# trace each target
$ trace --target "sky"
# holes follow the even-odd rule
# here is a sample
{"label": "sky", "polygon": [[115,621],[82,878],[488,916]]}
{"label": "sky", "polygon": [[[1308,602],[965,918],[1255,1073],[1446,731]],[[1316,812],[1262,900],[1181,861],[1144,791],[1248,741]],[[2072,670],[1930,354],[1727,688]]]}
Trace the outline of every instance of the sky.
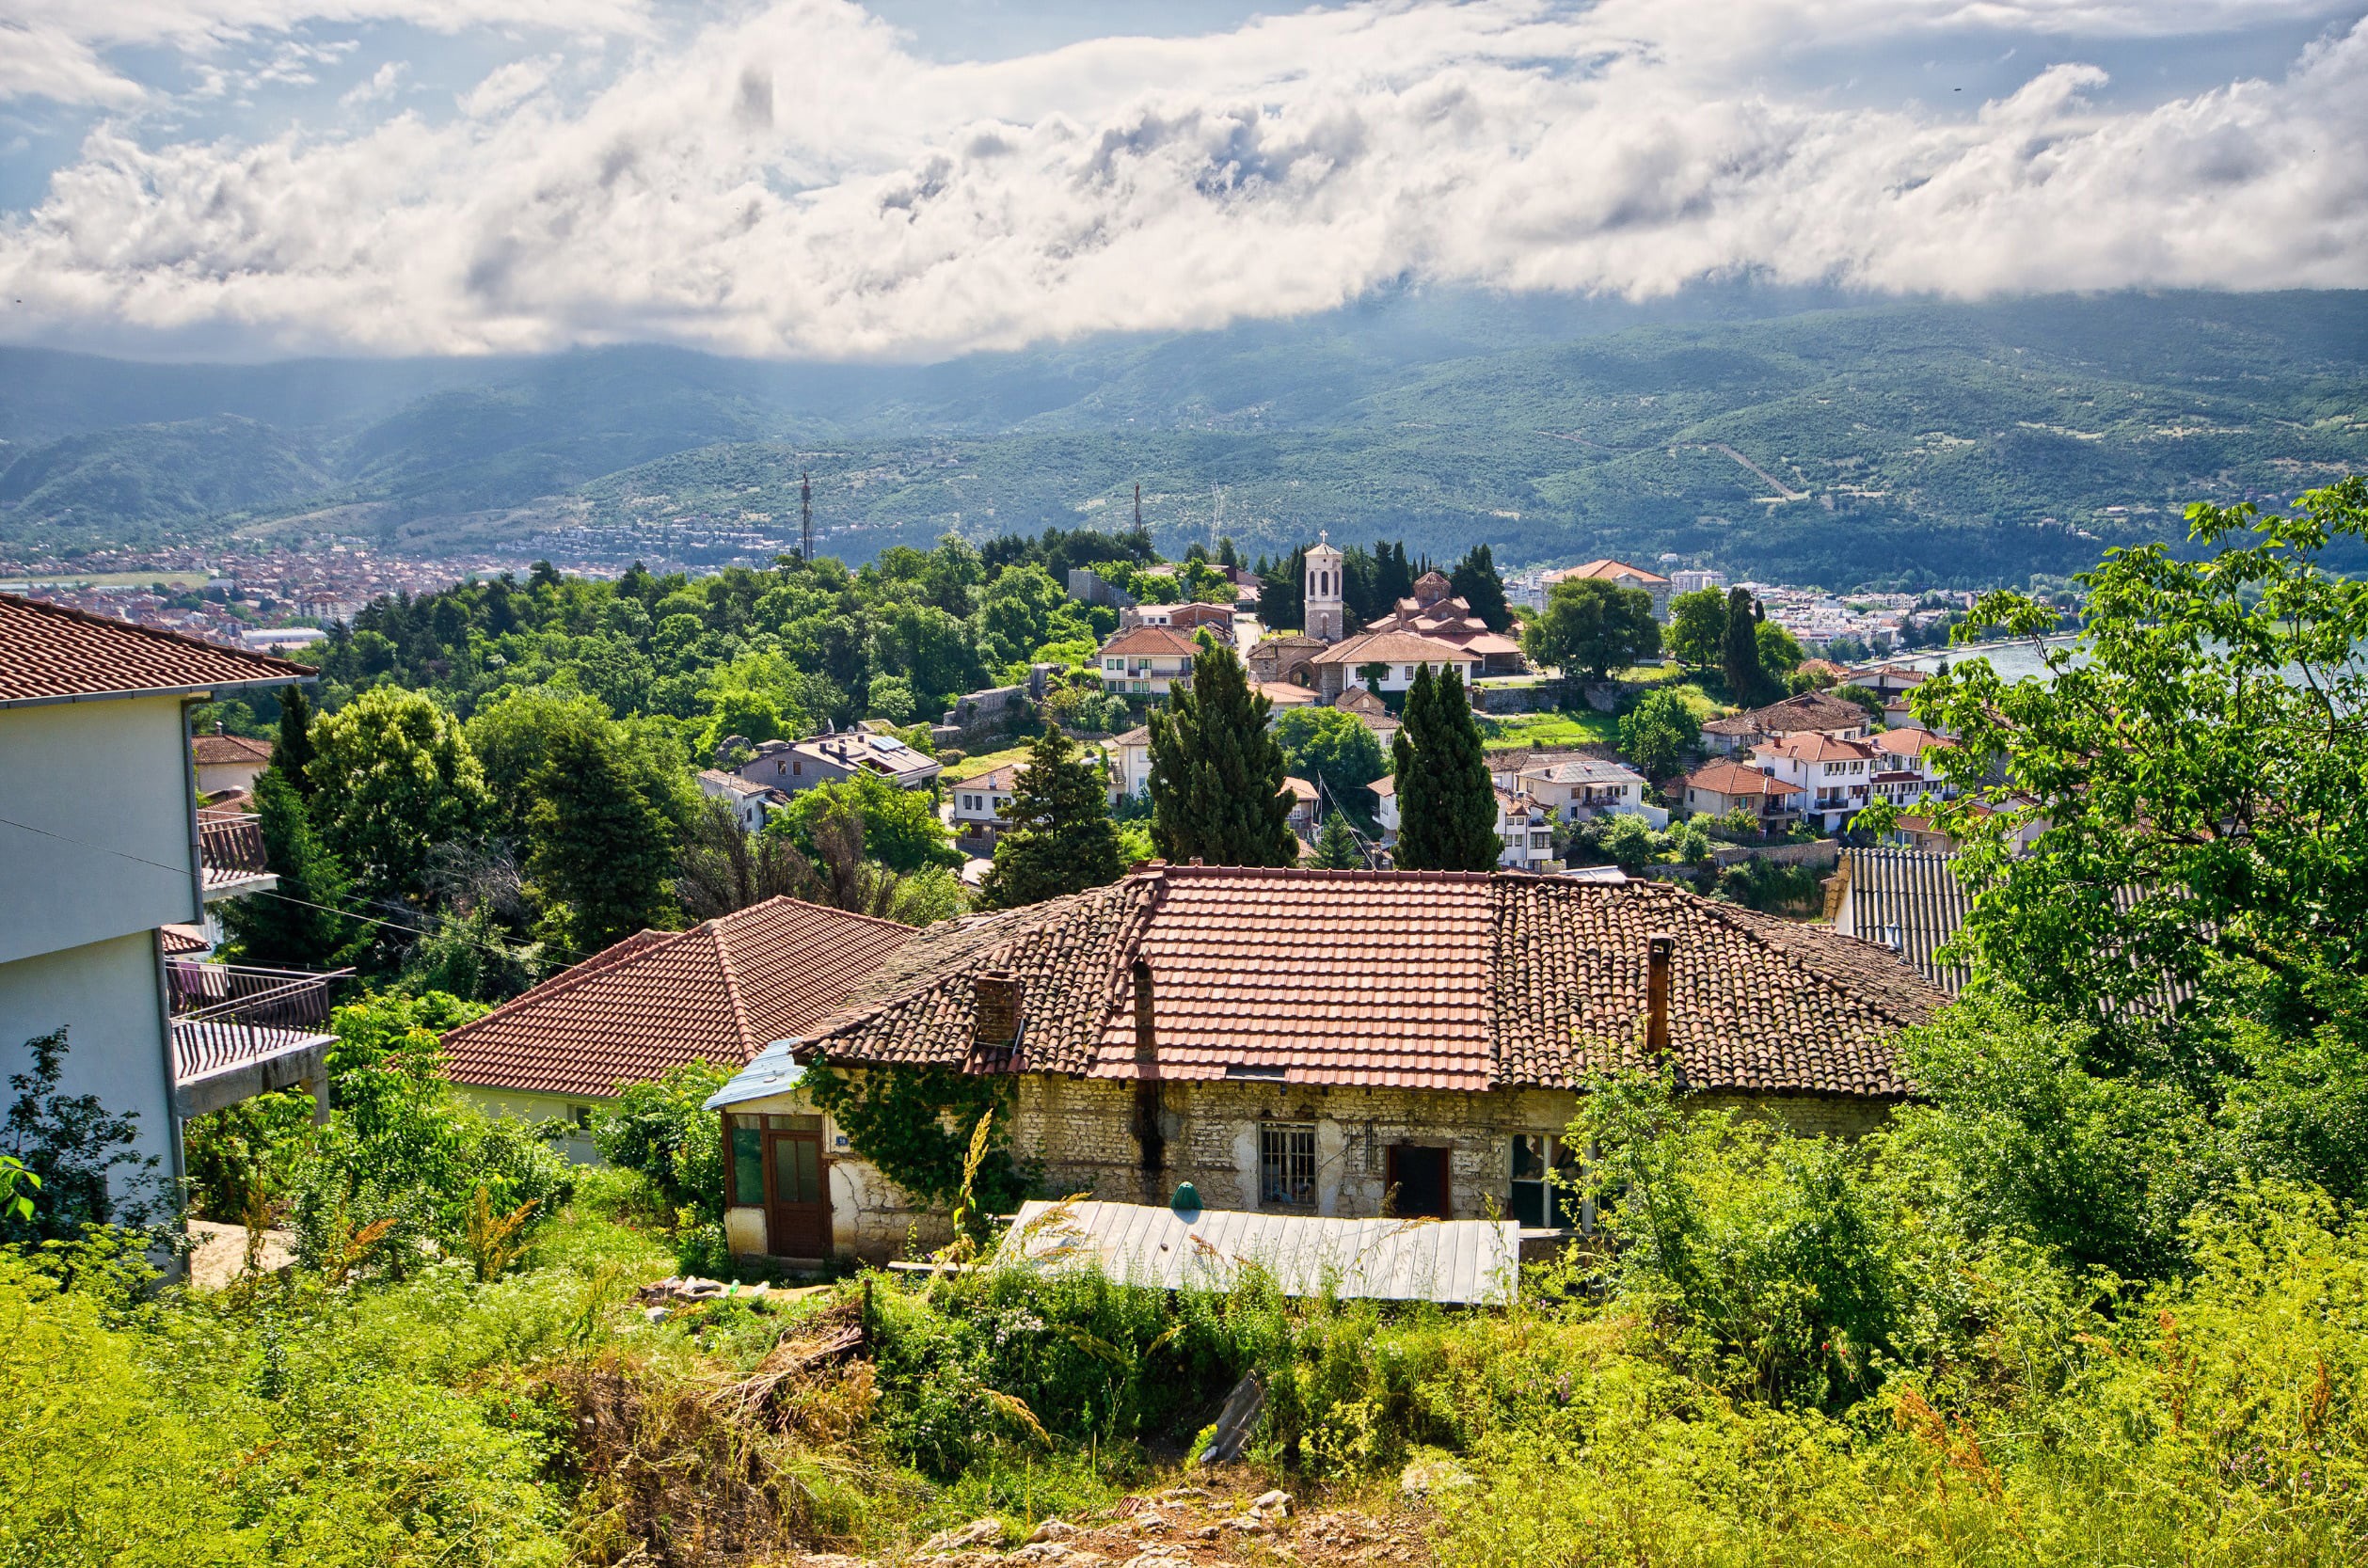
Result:
{"label": "sky", "polygon": [[1660,299],[1738,281],[1961,299],[2058,290],[2368,288],[2368,0],[1403,0],[1266,9],[1237,0],[796,0],[680,8],[649,0],[0,0],[0,341],[167,356],[526,353],[637,341],[774,358],[924,360],[1121,331],[1179,331],[1337,308],[1378,290],[1443,286]]}

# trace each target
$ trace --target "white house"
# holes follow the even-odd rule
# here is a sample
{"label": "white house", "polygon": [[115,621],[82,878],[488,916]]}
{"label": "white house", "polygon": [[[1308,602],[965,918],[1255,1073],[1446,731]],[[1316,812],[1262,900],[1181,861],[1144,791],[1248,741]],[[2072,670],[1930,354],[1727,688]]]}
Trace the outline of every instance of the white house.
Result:
{"label": "white house", "polygon": [[1539,872],[1553,864],[1553,810],[1543,802],[1527,796],[1501,789],[1495,791],[1499,808],[1496,827],[1502,847],[1498,865],[1508,870]]}
{"label": "white house", "polygon": [[1139,799],[1148,797],[1151,772],[1151,743],[1149,726],[1138,726],[1113,737],[1104,745],[1108,774],[1110,801],[1115,808],[1122,799],[1129,797]]}
{"label": "white house", "polygon": [[1959,791],[1941,776],[1937,762],[1938,753],[1957,747],[1955,741],[1917,727],[1881,732],[1868,738],[1879,767],[1871,776],[1874,796],[1904,807],[1929,795],[1947,800],[1954,797]]}
{"label": "white house", "polygon": [[183,987],[167,966],[163,926],[202,927],[210,900],[273,889],[252,817],[199,822],[188,713],[195,705],[222,695],[311,682],[312,670],[282,659],[0,594],[0,1071],[24,1072],[26,1041],[67,1029],[61,1093],[95,1096],[110,1114],[137,1116],[137,1151],[169,1180],[183,1177],[180,1121],[264,1090],[319,1079],[327,1037],[252,1022],[218,965],[198,980],[222,980],[220,1002],[175,1014],[175,999],[205,990]]}
{"label": "white house", "polygon": [[1025,772],[1025,763],[1013,763],[951,785],[948,792],[950,800],[949,820],[957,838],[992,839],[1008,825],[1007,815],[1018,779]]}
{"label": "white house", "polygon": [[702,793],[710,799],[723,799],[731,803],[735,817],[744,832],[760,832],[771,811],[787,803],[789,798],[787,794],[738,774],[716,768],[699,771],[697,781]]}
{"label": "white house", "polygon": [[1524,770],[1518,775],[1521,793],[1548,807],[1552,815],[1566,823],[1598,816],[1627,814],[1662,816],[1655,827],[1665,826],[1666,814],[1645,805],[1643,796],[1646,781],[1636,769],[1616,761],[1579,757],[1548,763]]}
{"label": "white house", "polygon": [[270,765],[274,749],[270,741],[225,734],[217,727],[214,733],[194,736],[192,749],[197,792],[203,798],[251,791],[256,780]]}
{"label": "white house", "polygon": [[1756,746],[1753,756],[1760,769],[1777,780],[1799,787],[1804,793],[1802,807],[1804,816],[1828,832],[1838,830],[1873,797],[1873,776],[1882,769],[1881,755],[1869,742],[1812,732],[1799,732]]}
{"label": "white house", "polygon": [[1105,691],[1137,697],[1167,696],[1180,679],[1188,685],[1197,644],[1192,635],[1168,626],[1142,626],[1120,630],[1102,646],[1099,656]]}
{"label": "white house", "polygon": [[1319,679],[1319,689],[1325,701],[1336,700],[1351,688],[1362,684],[1376,692],[1403,693],[1411,687],[1418,668],[1427,666],[1435,677],[1450,669],[1460,674],[1468,686],[1483,672],[1484,655],[1445,641],[1407,632],[1391,630],[1358,634],[1329,646],[1311,661]]}

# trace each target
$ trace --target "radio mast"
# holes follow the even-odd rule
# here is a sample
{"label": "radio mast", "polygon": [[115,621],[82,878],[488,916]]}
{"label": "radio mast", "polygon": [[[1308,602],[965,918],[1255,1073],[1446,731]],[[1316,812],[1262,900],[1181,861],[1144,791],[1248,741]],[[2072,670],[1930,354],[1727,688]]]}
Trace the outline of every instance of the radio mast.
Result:
{"label": "radio mast", "polygon": [[802,472],[801,500],[802,525],[802,558],[810,564],[815,560],[815,546],[811,502],[810,474]]}

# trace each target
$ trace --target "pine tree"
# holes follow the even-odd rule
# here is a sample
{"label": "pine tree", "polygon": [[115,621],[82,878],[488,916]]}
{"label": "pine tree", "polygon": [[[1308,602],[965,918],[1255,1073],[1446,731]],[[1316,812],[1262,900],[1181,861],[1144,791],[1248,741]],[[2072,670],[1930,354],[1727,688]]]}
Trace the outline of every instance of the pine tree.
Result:
{"label": "pine tree", "polygon": [[275,894],[229,900],[218,906],[223,923],[242,961],[262,967],[311,970],[333,969],[351,963],[366,944],[369,927],[338,912],[349,907],[351,896],[346,870],[315,832],[303,799],[276,766],[260,774],[253,789],[267,868],[279,879]]}
{"label": "pine tree", "polygon": [[642,928],[662,927],[673,913],[669,892],[675,852],[664,819],[636,787],[629,768],[613,746],[596,735],[561,732],[530,786],[536,801],[528,817],[531,847],[528,870],[544,911],[547,935],[579,957],[589,957]]}
{"label": "pine tree", "polygon": [[1404,726],[1393,742],[1400,829],[1393,857],[1399,869],[1485,871],[1496,867],[1503,847],[1497,831],[1498,807],[1483,745],[1458,672],[1450,669],[1434,679],[1427,665],[1418,667],[1404,714]]}
{"label": "pine tree", "polygon": [[1242,866],[1291,866],[1297,863],[1298,844],[1287,822],[1292,804],[1281,751],[1266,726],[1271,703],[1248,689],[1246,672],[1232,648],[1202,632],[1189,689],[1175,690],[1167,708],[1151,714],[1152,835],[1160,853],[1170,861]]}
{"label": "pine tree", "polygon": [[314,789],[308,772],[314,754],[310,727],[313,716],[302,688],[293,684],[282,690],[278,735],[271,762],[286,784],[300,797],[309,800]]}
{"label": "pine tree", "polygon": [[1329,816],[1315,843],[1313,864],[1326,869],[1349,869],[1362,867],[1365,863],[1364,856],[1343,815],[1337,808]]}
{"label": "pine tree", "polygon": [[1485,544],[1474,546],[1449,574],[1453,592],[1470,604],[1473,613],[1493,631],[1503,632],[1513,625],[1514,619],[1502,578],[1494,566],[1492,547]]}
{"label": "pine tree", "polygon": [[1739,586],[1729,593],[1723,653],[1724,673],[1730,700],[1747,705],[1759,702],[1766,685],[1756,637],[1757,615],[1751,594]]}
{"label": "pine tree", "polygon": [[1048,723],[1031,747],[1028,762],[1015,783],[1007,818],[1012,825],[996,845],[993,865],[980,888],[979,908],[1010,909],[1105,885],[1117,879],[1123,870],[1118,831],[1108,813],[1107,784],[1099,768],[1057,724]]}

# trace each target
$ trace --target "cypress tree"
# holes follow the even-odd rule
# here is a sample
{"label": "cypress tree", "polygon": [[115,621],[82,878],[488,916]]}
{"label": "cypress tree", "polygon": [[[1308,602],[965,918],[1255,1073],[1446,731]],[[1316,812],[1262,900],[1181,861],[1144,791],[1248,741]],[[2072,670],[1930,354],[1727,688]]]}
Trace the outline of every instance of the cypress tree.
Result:
{"label": "cypress tree", "polygon": [[1729,697],[1738,704],[1748,705],[1758,702],[1767,684],[1760,661],[1756,634],[1757,617],[1754,599],[1744,589],[1738,587],[1730,591],[1723,649],[1723,666]]}
{"label": "cypress tree", "polygon": [[1249,690],[1246,672],[1232,647],[1201,632],[1190,689],[1173,691],[1168,707],[1151,714],[1152,835],[1160,853],[1170,861],[1242,866],[1289,866],[1297,863],[1298,844],[1287,822],[1294,800],[1285,787],[1285,760],[1266,723],[1271,704]]}
{"label": "cypress tree", "polygon": [[985,909],[1012,908],[1105,885],[1117,879],[1123,870],[1118,830],[1108,815],[1107,785],[1100,771],[1057,724],[1048,723],[1033,744],[1025,768],[1016,781],[1008,813],[1011,828],[997,844],[993,866],[982,885],[978,903]]}
{"label": "cypress tree", "polygon": [[272,764],[285,783],[302,799],[309,800],[314,789],[308,773],[314,752],[310,730],[313,716],[302,687],[292,684],[280,693],[281,709],[278,737],[274,748]]}
{"label": "cypress tree", "polygon": [[1433,679],[1428,665],[1419,666],[1406,704],[1404,726],[1392,742],[1400,821],[1394,862],[1400,869],[1486,871],[1497,866],[1503,847],[1496,829],[1498,807],[1482,741],[1467,700],[1460,673],[1450,670]]}
{"label": "cypress tree", "polygon": [[1454,593],[1471,606],[1472,612],[1493,631],[1503,632],[1513,625],[1514,619],[1502,578],[1494,565],[1492,547],[1485,544],[1473,546],[1449,575]]}
{"label": "cypress tree", "polygon": [[1343,815],[1336,809],[1330,814],[1315,843],[1313,863],[1319,867],[1328,869],[1348,869],[1360,867],[1365,863],[1363,855]]}
{"label": "cypress tree", "polygon": [[533,891],[545,908],[546,934],[580,957],[589,957],[639,929],[662,926],[673,913],[669,893],[675,851],[664,819],[642,795],[617,749],[596,734],[564,731],[554,736],[547,760],[530,782],[535,803],[528,815]]}
{"label": "cypress tree", "polygon": [[270,968],[334,969],[353,961],[368,942],[368,927],[338,911],[346,908],[351,895],[346,871],[314,829],[304,801],[290,780],[275,766],[260,774],[253,788],[267,868],[279,879],[276,895],[230,899],[219,905],[221,918],[242,961]]}

